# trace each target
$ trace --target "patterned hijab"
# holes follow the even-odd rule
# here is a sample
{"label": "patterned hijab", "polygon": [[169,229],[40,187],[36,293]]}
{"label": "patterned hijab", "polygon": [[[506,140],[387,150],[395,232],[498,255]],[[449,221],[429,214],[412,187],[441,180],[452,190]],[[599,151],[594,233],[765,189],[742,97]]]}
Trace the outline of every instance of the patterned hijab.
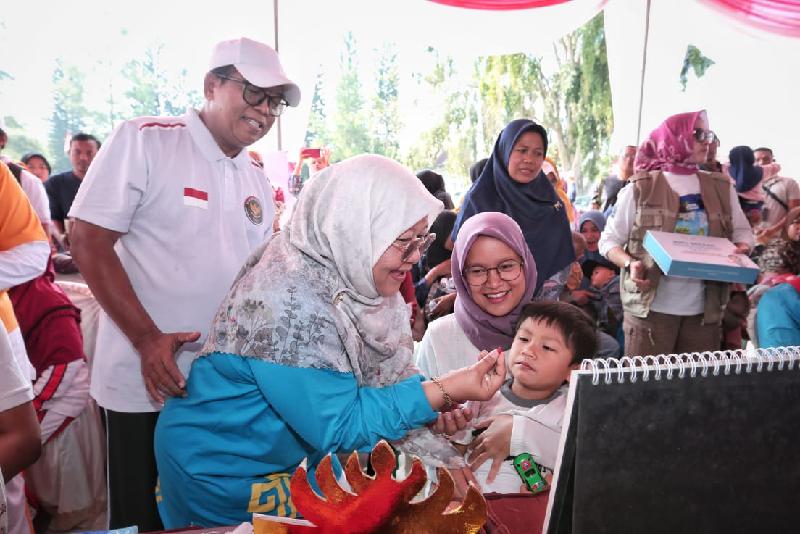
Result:
{"label": "patterned hijab", "polygon": [[[302,190],[287,229],[272,239],[263,251],[257,251],[243,268],[216,316],[202,354],[214,352],[230,353],[288,366],[331,370],[353,374],[360,386],[379,387],[390,385],[418,373],[413,363],[413,348],[408,309],[399,294],[389,297],[379,296],[372,274],[372,267],[397,237],[426,216],[430,222],[442,209],[441,203],[430,195],[414,174],[400,164],[381,156],[362,154],[326,168]],[[457,452],[442,438],[423,428],[411,432],[397,446],[439,465],[459,465]]]}
{"label": "patterned hijab", "polygon": [[635,171],[645,171],[660,170],[681,175],[695,174],[700,166],[691,160],[694,143],[694,126],[699,116],[707,120],[705,110],[679,114],[669,117],[654,130],[653,130],[638,149],[635,161]]}
{"label": "patterned hijab", "polygon": [[[495,212],[483,212],[472,217],[464,223],[452,255],[452,273],[458,296],[455,303],[455,315],[457,323],[475,347],[481,350],[491,350],[498,347],[508,349],[513,341],[514,329],[522,307],[531,301],[536,286],[537,274],[536,263],[518,224],[507,215]],[[489,236],[500,240],[517,253],[524,263],[523,274],[525,278],[525,292],[519,302],[507,316],[497,317],[486,312],[475,303],[471,295],[470,287],[463,274],[466,258],[473,244],[479,236]]]}
{"label": "patterned hijab", "polygon": [[785,240],[790,241],[788,233],[789,226],[800,217],[800,207],[793,208],[787,213],[781,235]]}

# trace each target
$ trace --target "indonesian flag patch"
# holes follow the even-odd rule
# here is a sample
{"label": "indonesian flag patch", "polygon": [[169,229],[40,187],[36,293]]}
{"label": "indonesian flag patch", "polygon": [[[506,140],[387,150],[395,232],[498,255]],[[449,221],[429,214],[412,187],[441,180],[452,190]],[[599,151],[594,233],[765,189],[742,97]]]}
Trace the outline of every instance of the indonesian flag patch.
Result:
{"label": "indonesian flag patch", "polygon": [[184,188],[184,205],[198,207],[204,209],[208,209],[208,193],[204,191],[192,188]]}

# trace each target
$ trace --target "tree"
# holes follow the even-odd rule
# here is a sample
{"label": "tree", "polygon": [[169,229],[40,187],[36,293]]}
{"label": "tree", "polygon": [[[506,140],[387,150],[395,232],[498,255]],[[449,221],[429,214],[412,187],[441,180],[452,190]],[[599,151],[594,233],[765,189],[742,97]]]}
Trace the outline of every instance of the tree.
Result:
{"label": "tree", "polygon": [[401,128],[398,105],[398,82],[397,55],[393,45],[386,45],[378,51],[378,61],[376,81],[376,90],[372,99],[371,122],[372,152],[392,158],[397,158],[399,151],[399,145],[398,134]]}
{"label": "tree", "polygon": [[48,147],[52,158],[50,162],[54,172],[70,169],[70,163],[65,150],[65,145],[69,136],[84,129],[89,112],[84,103],[84,84],[85,74],[74,65],[65,65],[61,59],[57,59],[52,79],[53,83],[54,106],[50,121],[51,125]]}
{"label": "tree", "polygon": [[320,71],[317,76],[313,94],[308,125],[305,138],[305,146],[312,147],[325,145],[329,143],[329,136],[326,124],[326,120],[325,101],[322,94],[324,83],[324,74]]}
{"label": "tree", "polygon": [[202,99],[198,91],[187,87],[187,71],[183,68],[172,80],[163,67],[161,57],[164,48],[164,44],[155,44],[145,49],[143,58],[129,61],[123,68],[123,75],[131,82],[131,86],[125,93],[130,109],[131,116],[174,116],[182,114],[187,108],[200,105]]}
{"label": "tree", "polygon": [[340,57],[340,66],[341,76],[336,91],[335,127],[332,136],[332,157],[335,162],[370,151],[370,143],[358,70],[356,41],[352,33],[348,32],[344,40],[345,48]]}
{"label": "tree", "polygon": [[5,154],[9,156],[12,160],[19,160],[25,153],[35,152],[44,154],[48,159],[50,159],[40,142],[26,134],[26,129],[13,116],[7,116],[2,119],[8,136],[8,141],[4,150]]}
{"label": "tree", "polygon": [[468,185],[467,168],[477,159],[484,157],[481,149],[479,156],[480,133],[478,129],[481,119],[477,94],[477,85],[473,83],[465,85],[458,78],[453,60],[449,57],[443,57],[434,49],[429,47],[428,52],[434,57],[435,65],[431,73],[426,76],[415,76],[419,83],[426,83],[433,94],[428,98],[441,99],[441,114],[434,127],[420,135],[420,140],[409,150],[404,159],[407,166],[417,170],[428,168],[439,171],[448,176],[461,177],[463,182],[455,185],[451,179],[448,184],[463,188]]}
{"label": "tree", "polygon": [[[466,176],[468,164],[489,154],[500,131],[509,121],[519,118],[530,118],[543,124],[549,133],[548,155],[556,157],[561,171],[573,171],[580,191],[583,177],[596,178],[608,159],[608,144],[613,123],[602,12],[584,26],[554,42],[553,47],[554,68],[544,69],[543,58],[523,53],[478,58],[474,64],[473,85],[448,88],[447,78],[452,77],[452,72],[447,72],[447,62],[438,62],[434,72],[427,79],[433,89],[446,93],[442,121],[421,137],[424,143],[434,143],[427,150],[439,149],[448,151],[446,169]],[[417,146],[409,155],[410,161],[417,163],[423,147]]]}

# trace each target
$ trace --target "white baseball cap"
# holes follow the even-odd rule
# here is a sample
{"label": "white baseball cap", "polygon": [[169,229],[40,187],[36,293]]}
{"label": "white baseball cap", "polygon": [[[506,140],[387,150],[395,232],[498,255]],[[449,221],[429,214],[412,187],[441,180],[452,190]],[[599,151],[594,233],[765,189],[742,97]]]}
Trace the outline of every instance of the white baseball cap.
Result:
{"label": "white baseball cap", "polygon": [[289,106],[296,107],[300,101],[300,88],[286,76],[281,65],[278,55],[273,48],[265,44],[243,37],[217,43],[213,48],[209,65],[209,70],[233,64],[246,80],[256,86],[266,88],[284,86],[283,94]]}

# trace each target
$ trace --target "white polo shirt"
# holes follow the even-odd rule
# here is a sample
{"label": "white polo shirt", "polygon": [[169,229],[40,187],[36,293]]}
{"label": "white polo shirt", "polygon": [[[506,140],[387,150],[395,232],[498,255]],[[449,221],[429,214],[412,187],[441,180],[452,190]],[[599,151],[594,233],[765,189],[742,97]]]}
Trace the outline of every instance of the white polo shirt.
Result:
{"label": "white polo shirt", "polygon": [[[198,342],[184,345],[177,355],[177,364],[185,376],[204,341],[214,315],[240,269],[251,252],[271,237],[274,208],[271,185],[261,169],[252,163],[245,149],[232,159],[225,156],[194,109],[176,118],[144,117],[124,122],[114,130],[93,161],[68,215],[123,234],[114,247],[138,297],[162,332],[200,331],[202,336]],[[141,374],[140,357],[124,334],[103,311],[100,316],[95,357],[92,370],[91,394],[102,407],[121,412],[153,412],[161,408],[148,397]]]}

